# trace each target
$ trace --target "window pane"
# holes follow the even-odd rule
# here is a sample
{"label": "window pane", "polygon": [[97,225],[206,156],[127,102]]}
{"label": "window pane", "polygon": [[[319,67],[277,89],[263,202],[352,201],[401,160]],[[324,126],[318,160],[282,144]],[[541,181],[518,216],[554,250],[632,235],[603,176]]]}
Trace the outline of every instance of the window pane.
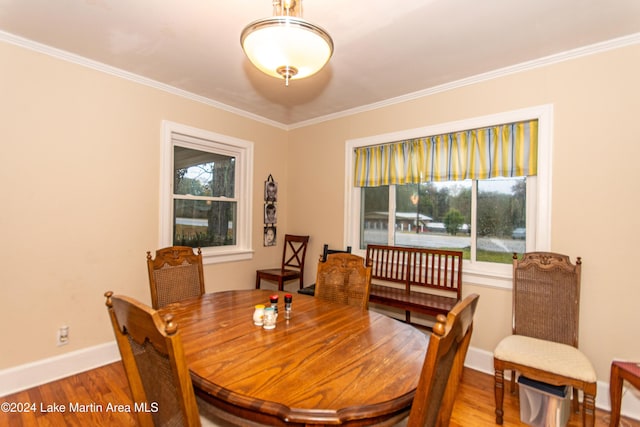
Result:
{"label": "window pane", "polygon": [[195,247],[236,245],[236,211],[237,207],[235,202],[225,202],[175,199],[174,204],[174,245],[181,245]]}
{"label": "window pane", "polygon": [[444,249],[463,250],[465,259],[469,258],[470,239],[469,226],[471,222],[471,181],[460,181],[456,182],[434,182],[397,186],[396,199],[395,244],[401,246],[407,246],[426,247]]}
{"label": "window pane", "polygon": [[521,253],[525,251],[526,223],[526,179],[522,178],[504,178],[478,181],[477,225],[477,261],[511,263],[513,252]]}
{"label": "window pane", "polygon": [[364,187],[361,192],[362,196],[361,206],[360,231],[360,235],[361,249],[365,249],[367,244],[388,244],[388,228],[389,206],[389,186],[382,186],[380,187]]}
{"label": "window pane", "polygon": [[234,197],[235,171],[235,158],[229,156],[177,146],[174,146],[174,194],[213,197]]}

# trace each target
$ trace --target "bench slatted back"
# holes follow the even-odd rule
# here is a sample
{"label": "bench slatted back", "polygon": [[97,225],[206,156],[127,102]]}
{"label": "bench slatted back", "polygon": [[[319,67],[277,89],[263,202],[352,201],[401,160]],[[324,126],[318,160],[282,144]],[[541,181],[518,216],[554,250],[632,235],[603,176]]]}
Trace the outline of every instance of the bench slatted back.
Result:
{"label": "bench slatted back", "polygon": [[411,262],[411,254],[403,248],[396,248],[387,246],[369,245],[367,249],[366,260],[372,262],[372,278],[376,278],[399,283],[407,283],[408,277],[406,266]]}
{"label": "bench slatted back", "polygon": [[406,292],[410,292],[412,286],[419,286],[456,293],[457,299],[461,299],[462,269],[463,252],[459,251],[453,251],[424,248],[402,247],[371,244],[367,246],[366,260],[372,262],[372,279],[405,284]]}

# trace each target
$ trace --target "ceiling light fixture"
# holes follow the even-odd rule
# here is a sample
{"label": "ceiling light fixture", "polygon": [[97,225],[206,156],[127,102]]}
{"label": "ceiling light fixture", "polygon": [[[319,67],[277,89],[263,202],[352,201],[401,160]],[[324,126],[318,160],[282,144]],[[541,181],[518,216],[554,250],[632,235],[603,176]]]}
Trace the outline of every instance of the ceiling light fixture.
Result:
{"label": "ceiling light fixture", "polygon": [[302,19],[302,0],[273,0],[273,16],[255,21],[245,27],[241,35],[241,45],[249,60],[261,71],[273,77],[284,78],[286,87],[290,80],[305,78],[318,72],[329,60],[333,52],[333,41],[327,32],[321,28]]}

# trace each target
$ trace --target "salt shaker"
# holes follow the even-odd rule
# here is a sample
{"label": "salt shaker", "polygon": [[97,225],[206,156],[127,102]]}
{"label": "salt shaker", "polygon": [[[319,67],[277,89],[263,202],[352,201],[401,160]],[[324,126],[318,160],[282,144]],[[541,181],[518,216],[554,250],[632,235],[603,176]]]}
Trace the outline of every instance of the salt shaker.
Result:
{"label": "salt shaker", "polygon": [[263,328],[268,330],[270,329],[274,329],[276,326],[277,313],[275,313],[275,311],[273,307],[267,307],[264,309],[264,313]]}
{"label": "salt shaker", "polygon": [[272,307],[273,307],[276,314],[278,313],[278,296],[279,295],[275,294],[270,297],[271,308]]}
{"label": "salt shaker", "polygon": [[292,295],[290,294],[286,294],[284,298],[285,304],[284,318],[288,320],[289,319],[291,319],[291,311]]}
{"label": "salt shaker", "polygon": [[253,316],[253,320],[254,324],[258,326],[262,326],[263,324],[263,319],[265,307],[263,304],[259,304],[254,307],[255,308]]}

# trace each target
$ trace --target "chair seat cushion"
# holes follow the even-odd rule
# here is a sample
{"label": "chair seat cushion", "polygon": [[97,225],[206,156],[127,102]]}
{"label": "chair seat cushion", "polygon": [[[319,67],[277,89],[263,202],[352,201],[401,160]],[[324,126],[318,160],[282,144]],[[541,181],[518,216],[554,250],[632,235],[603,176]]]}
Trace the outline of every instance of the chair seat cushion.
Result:
{"label": "chair seat cushion", "polygon": [[596,373],[590,361],[581,351],[572,346],[520,335],[512,335],[505,338],[499,343],[494,352],[494,357],[500,360],[520,364],[588,382],[596,382]]}

